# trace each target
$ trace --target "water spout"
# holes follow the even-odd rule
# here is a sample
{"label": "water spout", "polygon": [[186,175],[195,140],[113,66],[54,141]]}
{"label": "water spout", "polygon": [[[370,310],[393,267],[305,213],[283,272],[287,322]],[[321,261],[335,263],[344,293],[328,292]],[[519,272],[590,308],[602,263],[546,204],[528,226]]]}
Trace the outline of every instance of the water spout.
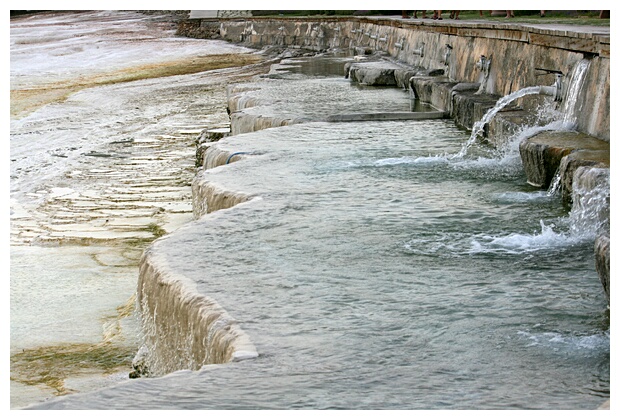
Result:
{"label": "water spout", "polygon": [[455,155],[456,158],[462,158],[467,152],[470,146],[474,144],[477,138],[483,131],[485,125],[501,110],[515,100],[527,95],[536,94],[540,94],[541,88],[540,86],[535,86],[533,87],[526,87],[503,97],[497,101],[496,105],[485,113],[481,120],[476,122],[473,127],[471,135],[468,141],[463,146],[460,152]]}
{"label": "water spout", "polygon": [[423,43],[421,43],[419,48],[412,50],[412,54],[417,55],[418,55],[421,57],[425,56],[424,55],[424,48],[425,44]]}
{"label": "water spout", "polygon": [[482,71],[483,79],[480,85],[479,89],[476,93],[477,95],[486,93],[486,86],[489,75],[490,65],[492,60],[484,55],[483,54],[477,63],[476,61],[475,67]]}
{"label": "water spout", "polygon": [[553,85],[549,86],[540,86],[540,94],[548,96],[553,97],[555,102],[562,102],[562,74],[563,73],[559,72],[555,74],[555,81]]}
{"label": "water spout", "polygon": [[[556,79],[554,84],[550,86],[536,86],[524,88],[505,96],[498,100],[495,106],[486,112],[482,119],[474,124],[470,138],[463,146],[460,152],[454,156],[461,159],[466,153],[468,149],[476,140],[477,136],[481,134],[486,124],[489,123],[494,116],[505,107],[515,100],[527,95],[538,94],[553,97],[555,102],[561,102],[562,98],[562,73],[559,71],[548,71],[554,73]],[[480,61],[476,65],[488,72],[489,61],[483,55]],[[475,94],[479,94],[483,87],[481,84],[481,89]]]}
{"label": "water spout", "polygon": [[447,44],[445,44],[446,49],[445,50],[442,61],[446,68],[446,74],[448,74],[448,70],[450,61],[451,53],[453,48],[451,45]]}
{"label": "water spout", "polygon": [[394,44],[395,47],[402,50],[404,48],[404,44],[405,40],[403,36],[399,41]]}

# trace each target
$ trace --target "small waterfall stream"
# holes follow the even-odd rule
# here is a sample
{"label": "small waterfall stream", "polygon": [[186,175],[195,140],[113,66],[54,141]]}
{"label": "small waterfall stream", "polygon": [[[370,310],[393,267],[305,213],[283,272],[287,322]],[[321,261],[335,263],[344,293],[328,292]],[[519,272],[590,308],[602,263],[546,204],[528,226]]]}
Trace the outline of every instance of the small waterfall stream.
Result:
{"label": "small waterfall stream", "polygon": [[463,146],[459,152],[453,157],[457,158],[461,158],[465,156],[468,150],[475,142],[483,130],[485,125],[490,122],[493,117],[500,111],[512,102],[527,95],[539,94],[541,90],[541,86],[534,86],[532,87],[527,87],[507,95],[498,100],[495,106],[486,112],[482,119],[474,124],[470,138]]}
{"label": "small waterfall stream", "polygon": [[605,232],[609,232],[610,226],[610,179],[609,170],[601,168],[590,168],[584,167],[577,170],[575,179],[573,183],[573,203],[569,217],[570,223],[571,234],[593,240],[600,234]]}
{"label": "small waterfall stream", "polygon": [[583,59],[578,62],[573,71],[572,74],[563,103],[563,121],[570,124],[575,124],[577,120],[576,106],[582,90],[590,64],[590,60],[586,59]]}
{"label": "small waterfall stream", "polygon": [[[567,93],[563,102],[561,113],[562,129],[571,130],[577,120],[576,107],[591,61],[585,58],[578,62],[573,71],[569,82],[566,88]],[[500,98],[495,105],[495,106],[488,110],[480,120],[474,123],[469,140],[464,144],[459,152],[453,158],[463,158],[467,153],[469,149],[476,141],[484,129],[485,125],[489,123],[497,113],[514,101],[525,96],[530,95],[542,94],[545,86],[534,86],[524,88]]]}

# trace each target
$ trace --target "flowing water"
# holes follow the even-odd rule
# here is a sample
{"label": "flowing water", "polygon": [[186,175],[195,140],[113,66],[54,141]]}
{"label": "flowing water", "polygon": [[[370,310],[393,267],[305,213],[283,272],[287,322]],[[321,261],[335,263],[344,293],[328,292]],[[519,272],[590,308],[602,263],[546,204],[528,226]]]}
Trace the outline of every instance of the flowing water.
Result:
{"label": "flowing water", "polygon": [[[204,172],[200,178],[222,188],[255,196],[250,202],[188,221],[187,180],[164,171],[181,170],[190,158],[191,134],[198,124],[222,122],[204,112],[187,112],[209,101],[226,100],[208,87],[226,82],[225,74],[209,73],[195,76],[92,89],[11,124],[12,139],[38,144],[60,128],[77,135],[56,139],[58,151],[41,153],[45,171],[19,164],[29,156],[11,149],[13,208],[36,233],[50,216],[86,207],[88,230],[111,219],[127,224],[125,215],[92,218],[93,201],[132,202],[131,209],[175,208],[182,214],[173,221],[147,213],[139,226],[151,226],[146,239],[127,228],[132,239],[151,240],[158,228],[175,231],[153,243],[151,251],[163,258],[172,269],[193,281],[198,292],[217,301],[238,323],[258,350],[259,357],[229,364],[206,366],[196,371],[180,370],[159,377],[128,380],[115,377],[111,386],[99,382],[94,391],[52,399],[37,408],[140,409],[172,408],[177,409],[441,409],[518,408],[593,409],[610,396],[609,313],[593,262],[591,232],[574,226],[593,223],[589,214],[568,212],[556,196],[530,188],[515,158],[453,159],[470,137],[447,120],[386,122],[300,124],[225,138],[216,145],[226,151],[247,153],[243,160]],[[95,324],[86,344],[106,343],[95,332],[100,314],[124,322],[120,315],[112,317],[135,290],[136,277],[118,275],[125,285],[117,289],[107,271],[89,270],[89,260],[137,275],[134,263],[139,247],[76,247],[75,239],[56,248],[17,245],[11,264],[24,270],[19,276],[11,272],[11,311],[18,298],[33,302],[33,288],[58,306],[49,308],[26,305],[11,320],[11,347],[30,348],[39,344],[26,342],[36,329],[47,330],[51,346],[59,341],[80,342],[75,329],[62,334],[55,330],[72,316],[80,325]],[[145,175],[174,180],[159,186],[169,193],[157,201],[159,190],[149,188],[150,196],[120,195],[111,179],[136,182],[140,190]],[[63,313],[74,291],[86,292],[89,284],[101,310],[89,315],[78,305],[77,316]],[[322,83],[307,78],[315,104],[330,102],[329,78]],[[85,139],[76,165],[54,164],[52,153],[65,154],[82,145],[74,139]],[[67,111],[92,114],[85,130],[67,123]],[[33,320],[51,318],[58,319],[52,328],[37,325]],[[126,144],[146,147],[127,156]],[[126,351],[117,351],[107,358],[130,358]],[[118,163],[122,157],[139,171],[131,171]],[[129,111],[146,105],[150,123],[143,122],[145,110]],[[607,197],[588,196],[590,206]],[[107,106],[103,98],[125,98]],[[349,107],[364,108],[354,97]],[[29,206],[26,197],[39,200]]]}
{"label": "flowing water", "polygon": [[[244,112],[257,115],[276,116],[283,118],[292,118],[301,117],[311,120],[320,120],[331,114],[345,114],[386,112],[435,111],[432,107],[423,105],[414,99],[405,91],[391,87],[371,87],[359,84],[351,84],[350,80],[343,78],[344,64],[350,57],[333,58],[319,57],[314,65],[308,65],[307,60],[287,60],[282,64],[272,66],[272,76],[277,74],[278,78],[266,78],[256,82],[244,84],[237,88],[244,93],[244,100],[253,99],[253,106],[244,110]],[[323,74],[316,74],[322,70]],[[325,102],[329,97],[329,104]]]}
{"label": "flowing water", "polygon": [[577,121],[578,113],[582,111],[576,109],[577,104],[590,64],[590,60],[586,59],[583,59],[576,65],[571,74],[571,79],[567,86],[568,89],[564,99],[563,108],[564,106],[563,118],[565,122],[574,124]]}
{"label": "flowing water", "polygon": [[[585,59],[580,60],[572,71],[569,82],[564,84],[562,89],[566,90],[563,101],[560,108],[560,119],[561,125],[556,125],[546,128],[562,131],[569,131],[574,129],[577,118],[580,111],[576,109],[577,104],[591,60]],[[468,152],[468,151],[482,133],[486,124],[490,122],[497,113],[513,102],[528,95],[536,95],[541,94],[542,86],[532,86],[520,89],[501,98],[497,102],[493,107],[486,112],[480,120],[474,123],[471,134],[469,139],[455,156],[457,158],[463,158]]]}
{"label": "flowing water", "polygon": [[254,342],[260,357],[228,365],[211,366],[197,372],[181,371],[156,379],[138,380],[97,393],[59,400],[50,407],[146,407],[155,408],[410,408],[595,408],[609,396],[609,336],[605,300],[593,265],[591,237],[571,234],[571,219],[557,199],[529,188],[518,168],[507,169],[498,163],[471,161],[454,162],[442,155],[456,152],[468,137],[450,122],[442,121],[348,124],[309,123],[237,136],[224,141],[220,147],[254,153],[244,160],[206,173],[205,177],[222,188],[249,193],[261,198],[230,209],[209,214],[155,243],[152,252],[163,255],[172,269],[196,281],[199,292],[214,298],[235,318]]}
{"label": "flowing water", "polygon": [[484,129],[485,125],[488,124],[497,113],[514,101],[525,96],[540,93],[540,86],[533,86],[524,88],[500,98],[494,107],[488,110],[479,121],[475,122],[469,139],[454,157],[461,158],[466,155],[468,150],[475,142]]}

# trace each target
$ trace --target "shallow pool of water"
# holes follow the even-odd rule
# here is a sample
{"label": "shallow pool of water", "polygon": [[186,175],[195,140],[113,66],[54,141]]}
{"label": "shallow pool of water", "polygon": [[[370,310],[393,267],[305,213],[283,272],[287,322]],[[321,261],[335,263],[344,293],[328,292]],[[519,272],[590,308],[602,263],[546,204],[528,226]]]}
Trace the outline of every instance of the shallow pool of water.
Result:
{"label": "shallow pool of water", "polygon": [[436,109],[413,98],[408,91],[390,86],[369,86],[352,82],[343,76],[345,63],[353,59],[349,57],[322,56],[317,58],[303,58],[284,60],[280,63],[272,66],[270,73],[254,83],[235,84],[235,90],[242,92],[244,96],[254,98],[255,103],[251,107],[243,109],[243,112],[255,115],[286,118],[304,118],[312,120],[324,120],[327,116],[337,114],[404,112],[430,112]]}
{"label": "shallow pool of water", "polygon": [[592,237],[571,237],[568,213],[556,197],[544,195],[528,186],[518,164],[507,167],[500,159],[453,158],[468,137],[448,121],[347,124],[310,123],[236,136],[222,141],[218,148],[254,153],[239,162],[205,172],[205,179],[227,189],[253,194],[260,199],[205,216],[154,244],[153,251],[165,255],[171,268],[196,281],[199,291],[219,301],[252,339],[260,357],[229,365],[209,366],[197,372],[181,371],[156,379],[140,379],[93,394],[78,395],[51,403],[47,408],[103,408],[120,407],[237,409],[242,408],[374,409],[597,408],[609,395],[609,324],[605,299],[593,266]]}
{"label": "shallow pool of water", "polygon": [[[206,366],[199,371],[179,371],[157,378],[129,380],[109,370],[130,360],[131,349],[99,345],[121,306],[129,300],[140,247],[164,230],[171,231],[190,218],[189,180],[194,172],[194,138],[202,128],[225,125],[225,83],[250,77],[250,70],[211,73],[94,87],[11,122],[11,353],[25,383],[52,369],[65,388],[93,391],[54,399],[36,408],[139,409],[244,409],[337,408],[360,409],[596,408],[610,396],[609,320],[606,302],[593,264],[591,236],[574,236],[568,212],[555,197],[527,186],[517,156],[497,158],[482,147],[473,147],[464,159],[454,158],[469,136],[449,121],[327,124],[305,124],[227,138],[216,147],[247,154],[242,161],[206,172],[206,179],[226,188],[255,195],[255,201],[193,221],[155,244],[152,250],[167,258],[172,268],[193,280],[200,292],[217,300],[237,321],[256,346],[260,357],[232,364]],[[246,51],[220,42],[179,39],[141,26],[143,18],[132,13],[100,12],[11,23],[11,88],[49,87],[59,82],[72,84],[83,75],[194,55]],[[313,66],[290,60],[288,66],[301,66],[283,79],[264,79],[254,84],[266,106],[253,111],[277,115],[321,117],[337,112],[410,111],[411,102],[407,91],[362,87],[334,74],[339,62]],[[13,381],[17,407],[47,398],[55,382],[43,381],[45,392],[29,398],[22,382]],[[86,363],[85,373],[73,370]]]}

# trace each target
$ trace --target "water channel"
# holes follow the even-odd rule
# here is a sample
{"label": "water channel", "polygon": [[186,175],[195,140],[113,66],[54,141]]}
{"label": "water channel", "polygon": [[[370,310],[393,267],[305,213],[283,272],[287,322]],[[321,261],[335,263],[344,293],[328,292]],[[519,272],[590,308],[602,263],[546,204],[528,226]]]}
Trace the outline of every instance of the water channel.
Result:
{"label": "water channel", "polygon": [[[93,126],[74,128],[87,142],[78,167],[61,167],[56,177],[11,165],[15,213],[22,196],[51,199],[72,197],[77,204],[112,187],[92,191],[97,182],[74,182],[86,171],[119,173],[119,163],[88,155],[87,148],[111,155],[125,138],[168,141],[162,120],[186,134],[177,150],[165,145],[123,158],[137,160],[139,170],[120,173],[122,179],[150,175],[164,178],[165,201],[178,197],[164,213],[183,212],[164,230],[174,232],[153,243],[149,250],[165,259],[170,268],[195,282],[197,291],[218,301],[250,337],[259,354],[257,358],[131,380],[117,377],[113,386],[99,383],[92,391],[52,399],[36,408],[317,409],[593,409],[610,396],[609,313],[592,258],[593,229],[581,229],[593,219],[563,207],[559,196],[528,186],[514,147],[499,153],[481,145],[459,154],[471,135],[447,120],[347,123],[310,122],[224,138],[215,146],[228,152],[245,152],[243,160],[202,172],[200,178],[226,190],[243,192],[253,197],[249,202],[190,221],[188,197],[192,129],[221,123],[221,119],[208,120],[208,112],[186,113],[203,102],[225,101],[225,95],[195,88],[228,81],[223,75],[206,73],[195,76],[94,88],[11,124],[12,160],[28,159],[13,150],[13,139],[40,144],[44,134],[64,126],[69,106],[73,113],[102,113],[91,105],[114,95],[131,95],[139,105],[157,103],[148,120],[158,120],[154,126],[144,120],[144,110],[128,111],[129,101],[111,106],[95,120],[98,134],[91,136]],[[45,283],[55,281],[35,274],[60,270],[59,252],[75,267],[69,279],[63,270],[60,294],[71,293],[71,282],[100,277],[92,294],[112,300],[93,300],[108,310],[124,303],[134,292],[138,245],[128,254],[126,245],[99,255],[90,241],[87,248],[71,247],[13,247],[11,282],[11,345],[27,347],[32,331],[48,329],[24,318],[46,318],[46,311],[35,312],[32,305],[12,305],[20,297],[32,299],[31,289],[49,290]],[[334,113],[330,100],[344,101],[343,108],[372,112],[387,95],[386,109],[409,110],[409,93],[394,89],[385,95],[353,85],[339,76],[301,72],[286,80],[266,79],[248,84],[273,95],[259,112],[274,112],[278,105],[290,112],[303,108],[319,115]],[[86,249],[84,260],[110,261],[106,266],[132,266],[120,276],[121,288],[98,267],[91,276],[79,272],[90,265],[74,257]],[[163,177],[161,166],[141,166],[155,154],[167,169],[189,172],[189,177]],[[151,207],[153,198],[136,195],[135,208]],[[68,154],[75,145],[63,137],[55,147]],[[129,334],[127,347],[135,349],[139,332]],[[24,176],[31,176],[36,187],[22,188]],[[99,318],[82,312],[84,325]],[[63,324],[68,316],[58,310],[56,324]],[[57,334],[52,330],[46,343],[57,343]],[[54,214],[42,204],[35,213]],[[26,259],[31,252],[41,267]],[[154,222],[152,213],[140,226]],[[162,104],[179,112],[161,111]]]}

